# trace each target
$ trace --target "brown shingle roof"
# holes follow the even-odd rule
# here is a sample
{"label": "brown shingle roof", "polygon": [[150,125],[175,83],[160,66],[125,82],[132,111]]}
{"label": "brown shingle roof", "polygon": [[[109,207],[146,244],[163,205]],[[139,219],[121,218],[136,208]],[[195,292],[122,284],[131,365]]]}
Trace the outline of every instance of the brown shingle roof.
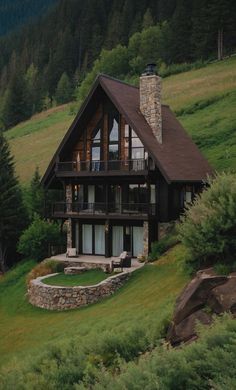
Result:
{"label": "brown shingle roof", "polygon": [[157,141],[144,117],[141,113],[139,107],[139,89],[106,76],[101,75],[99,78],[101,85],[113,102],[124,116],[127,122],[132,126],[139,136],[147,150],[150,152],[159,168],[168,181],[202,181],[206,179],[208,174],[212,174],[213,171],[208,162],[198,149],[196,145],[184,129],[168,106],[162,104],[163,143],[161,144]]}
{"label": "brown shingle roof", "polygon": [[179,181],[199,182],[206,180],[207,175],[211,175],[213,171],[208,162],[191,139],[168,106],[162,104],[163,144],[158,143],[149,125],[140,111],[139,106],[139,89],[135,87],[105,75],[100,75],[96,80],[87,98],[81,108],[77,116],[63,139],[48,168],[42,180],[44,184],[52,179],[56,158],[76,130],[77,123],[81,120],[88,106],[98,87],[101,86],[113,103],[124,117],[127,122],[135,131],[142,141],[146,149],[152,156],[161,172],[168,182]]}

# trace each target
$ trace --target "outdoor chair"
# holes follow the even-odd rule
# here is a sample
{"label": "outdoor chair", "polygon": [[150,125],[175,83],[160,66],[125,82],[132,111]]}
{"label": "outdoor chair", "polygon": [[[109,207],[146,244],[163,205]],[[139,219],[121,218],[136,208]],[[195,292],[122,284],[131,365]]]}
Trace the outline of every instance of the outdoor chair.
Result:
{"label": "outdoor chair", "polygon": [[76,248],[67,248],[66,257],[78,257]]}

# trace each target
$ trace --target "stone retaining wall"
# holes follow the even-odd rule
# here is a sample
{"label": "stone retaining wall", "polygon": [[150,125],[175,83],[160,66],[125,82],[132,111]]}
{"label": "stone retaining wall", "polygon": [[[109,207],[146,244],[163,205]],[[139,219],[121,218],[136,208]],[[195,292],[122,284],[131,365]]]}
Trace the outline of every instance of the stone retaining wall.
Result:
{"label": "stone retaining wall", "polygon": [[[107,264],[101,263],[91,263],[87,262],[79,261],[79,258],[77,261],[73,261],[73,258],[68,258],[68,260],[62,260],[64,261],[59,260],[64,264],[65,267],[84,267],[87,269],[96,269],[98,268],[105,272],[110,272],[110,263],[105,263]],[[55,261],[60,261],[56,259],[55,259]]]}
{"label": "stone retaining wall", "polygon": [[92,286],[80,286],[70,287],[54,286],[43,284],[43,279],[57,274],[53,274],[37,278],[31,281],[28,291],[29,302],[33,305],[42,308],[52,310],[64,310],[76,308],[97,302],[103,298],[111,295],[124,284],[126,280],[130,277],[131,273],[130,271],[126,271],[108,278],[96,285]]}

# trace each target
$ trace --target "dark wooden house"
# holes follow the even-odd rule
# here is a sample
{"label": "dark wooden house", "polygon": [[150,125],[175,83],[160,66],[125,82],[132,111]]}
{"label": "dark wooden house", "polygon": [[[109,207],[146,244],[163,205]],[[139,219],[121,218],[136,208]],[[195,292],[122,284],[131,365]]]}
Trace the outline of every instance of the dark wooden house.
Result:
{"label": "dark wooden house", "polygon": [[169,107],[161,104],[161,78],[153,72],[152,67],[148,67],[145,73],[141,76],[139,88],[130,85],[105,75],[98,76],[89,94],[55,154],[42,180],[44,188],[57,188],[61,186],[64,190],[64,200],[52,205],[52,217],[67,221],[67,247],[77,247],[78,253],[111,256],[117,256],[124,250],[131,252],[133,257],[148,254],[151,242],[157,240],[166,224],[177,219],[184,208],[185,203],[191,201],[196,193],[201,190],[208,174],[212,174],[212,170],[207,161],[187,134]]}

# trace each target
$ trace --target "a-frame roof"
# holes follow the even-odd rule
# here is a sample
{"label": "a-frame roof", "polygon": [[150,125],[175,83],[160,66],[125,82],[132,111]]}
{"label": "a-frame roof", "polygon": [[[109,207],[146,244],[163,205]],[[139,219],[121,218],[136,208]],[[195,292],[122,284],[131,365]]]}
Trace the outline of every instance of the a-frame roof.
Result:
{"label": "a-frame roof", "polygon": [[99,88],[102,89],[118,110],[124,117],[126,121],[134,130],[140,138],[143,143],[145,148],[150,154],[163,175],[168,182],[201,182],[207,179],[207,176],[212,174],[213,170],[190,137],[185,131],[169,107],[162,104],[162,137],[163,141],[161,145],[152,133],[152,130],[139,109],[139,88],[130,85],[105,75],[99,75],[94,83],[90,92],[80,109],[76,117],[58,148],[45,174],[42,179],[42,183],[46,185],[53,178],[56,159],[63,151],[67,144],[71,141],[79,123],[84,120],[87,110],[87,116],[93,100],[96,101],[96,93]]}

